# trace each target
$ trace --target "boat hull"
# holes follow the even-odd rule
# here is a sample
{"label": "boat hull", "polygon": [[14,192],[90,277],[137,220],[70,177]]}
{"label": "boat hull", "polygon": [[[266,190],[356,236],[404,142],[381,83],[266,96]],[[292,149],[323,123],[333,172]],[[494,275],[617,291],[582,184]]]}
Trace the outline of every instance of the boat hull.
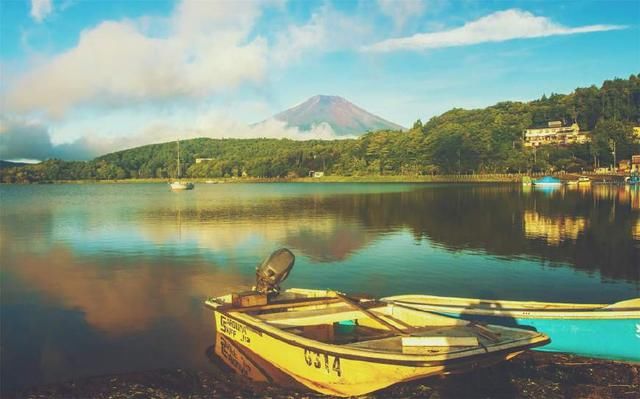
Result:
{"label": "boat hull", "polygon": [[481,367],[486,367],[511,358],[522,352],[525,348],[506,350],[480,356],[471,356],[460,359],[429,362],[397,362],[387,359],[377,359],[373,357],[362,357],[333,352],[291,341],[255,327],[226,313],[215,310],[216,331],[243,348],[264,359],[300,383],[314,390],[328,395],[347,396],[361,395],[399,383],[435,375],[458,373]]}
{"label": "boat hull", "polygon": [[185,190],[191,190],[194,188],[194,184],[189,182],[188,183],[176,182],[175,182],[170,184],[171,189],[174,190],[178,191]]}
{"label": "boat hull", "polygon": [[640,362],[640,319],[596,319],[584,318],[564,319],[544,318],[540,319],[530,318],[521,318],[513,319],[508,317],[490,316],[478,316],[462,315],[454,313],[444,313],[449,315],[469,320],[476,320],[481,322],[533,330],[545,333],[552,339],[550,344],[533,349],[540,351],[570,353],[582,356]]}
{"label": "boat hull", "polygon": [[[581,307],[573,311],[556,309],[542,310],[533,308],[529,309],[505,309],[497,302],[493,309],[481,308],[472,305],[467,308],[442,305],[446,298],[438,298],[438,303],[434,305],[397,301],[391,297],[386,300],[412,308],[441,314],[466,320],[531,330],[541,332],[549,336],[552,340],[549,344],[533,349],[540,351],[571,353],[576,355],[627,361],[640,362],[640,310],[630,309],[589,310],[582,305],[575,305]],[[451,298],[454,303],[461,298]],[[484,301],[486,306],[489,301]],[[571,303],[564,306],[570,307]]]}

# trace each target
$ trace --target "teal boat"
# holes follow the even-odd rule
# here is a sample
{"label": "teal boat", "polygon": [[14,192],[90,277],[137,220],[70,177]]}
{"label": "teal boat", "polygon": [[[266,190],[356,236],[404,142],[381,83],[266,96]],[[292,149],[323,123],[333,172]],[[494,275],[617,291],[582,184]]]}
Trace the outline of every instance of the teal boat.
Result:
{"label": "teal boat", "polygon": [[544,176],[543,178],[539,179],[533,181],[533,185],[538,186],[561,186],[562,184],[561,180],[557,178],[550,176]]}
{"label": "teal boat", "polygon": [[478,322],[528,329],[547,334],[551,339],[551,343],[535,350],[570,353],[582,356],[640,362],[640,297],[608,305],[604,304],[579,304],[508,301],[417,295],[401,295],[382,299],[399,306],[426,311]]}
{"label": "teal boat", "polygon": [[639,172],[635,172],[626,178],[625,179],[625,183],[631,185],[640,185],[640,174]]}

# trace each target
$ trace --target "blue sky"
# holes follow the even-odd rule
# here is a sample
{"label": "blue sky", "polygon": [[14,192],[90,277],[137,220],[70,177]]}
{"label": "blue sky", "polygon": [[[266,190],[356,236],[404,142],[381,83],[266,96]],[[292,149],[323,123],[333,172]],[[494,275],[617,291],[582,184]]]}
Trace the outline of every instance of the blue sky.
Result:
{"label": "blue sky", "polygon": [[0,5],[0,159],[86,158],[117,149],[183,137],[248,137],[333,138],[331,130],[301,132],[273,120],[257,128],[250,125],[318,94],[340,95],[371,112],[408,127],[418,118],[426,120],[453,107],[478,108],[505,100],[531,100],[552,92],[569,93],[576,87],[601,84],[603,80],[640,72],[640,1],[475,1],[471,0],[245,1],[185,0],[163,1],[1,0]]}

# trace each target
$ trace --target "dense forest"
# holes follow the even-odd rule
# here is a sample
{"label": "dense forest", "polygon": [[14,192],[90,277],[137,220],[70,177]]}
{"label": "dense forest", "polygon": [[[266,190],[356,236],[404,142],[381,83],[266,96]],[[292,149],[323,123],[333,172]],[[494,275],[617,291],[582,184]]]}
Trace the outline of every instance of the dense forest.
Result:
{"label": "dense forest", "polygon": [[[607,80],[599,87],[579,88],[569,95],[552,94],[530,102],[504,102],[482,109],[468,110],[455,108],[424,123],[418,119],[408,131],[385,131],[369,132],[356,139],[325,141],[319,140],[297,141],[285,139],[219,139],[199,138],[181,142],[182,175],[197,178],[212,178],[240,176],[261,177],[306,177],[310,171],[322,171],[329,175],[353,176],[372,175],[403,175],[544,172],[563,170],[573,172],[592,169],[596,166],[610,166],[613,162],[613,147],[617,160],[629,159],[632,154],[640,154],[640,143],[633,137],[633,126],[640,126],[640,74],[624,79]],[[5,183],[86,179],[166,178],[176,176],[176,142],[144,146],[105,155],[89,161],[46,160],[40,164],[0,169],[0,180]],[[543,125],[552,120],[560,120],[568,124],[577,121],[582,131],[590,131],[591,143],[565,146],[544,146],[534,150],[523,147],[522,136],[524,128]],[[209,162],[196,163],[195,158],[211,158]]]}

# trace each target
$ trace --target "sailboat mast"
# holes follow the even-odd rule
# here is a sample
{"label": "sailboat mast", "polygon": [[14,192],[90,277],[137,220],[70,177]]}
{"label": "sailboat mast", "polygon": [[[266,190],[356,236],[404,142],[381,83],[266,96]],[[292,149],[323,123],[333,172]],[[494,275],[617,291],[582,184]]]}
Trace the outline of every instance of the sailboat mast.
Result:
{"label": "sailboat mast", "polygon": [[177,140],[177,177],[179,180],[180,176],[180,155],[180,149],[179,140]]}

